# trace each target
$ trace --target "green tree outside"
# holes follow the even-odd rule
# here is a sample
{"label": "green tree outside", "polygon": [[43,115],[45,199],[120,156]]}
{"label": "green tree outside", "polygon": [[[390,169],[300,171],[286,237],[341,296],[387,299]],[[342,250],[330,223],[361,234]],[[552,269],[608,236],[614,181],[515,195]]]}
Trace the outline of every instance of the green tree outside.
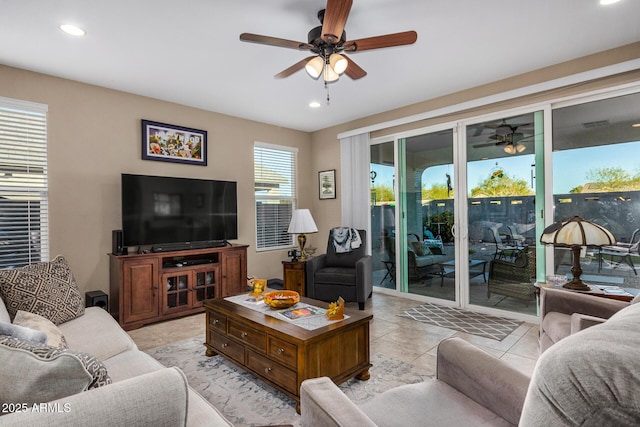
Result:
{"label": "green tree outside", "polygon": [[499,174],[493,172],[484,180],[480,182],[477,186],[472,188],[470,192],[472,197],[487,197],[510,196],[523,196],[535,194],[533,190],[529,188],[527,181],[523,179],[515,179],[510,177],[507,173],[500,169]]}
{"label": "green tree outside", "polygon": [[448,194],[446,185],[442,184],[433,184],[429,190],[424,185],[422,188],[422,201],[434,200],[453,199],[454,195],[454,190],[450,190]]}
{"label": "green tree outside", "polygon": [[590,170],[586,173],[586,178],[588,183],[583,186],[571,190],[571,192],[608,192],[631,191],[640,190],[640,172],[633,175],[622,168],[618,167],[607,167]]}
{"label": "green tree outside", "polygon": [[376,185],[371,187],[372,200],[375,194],[375,199],[376,203],[381,202],[390,202],[395,201],[395,195],[393,189],[390,185],[386,185],[382,184],[383,185]]}

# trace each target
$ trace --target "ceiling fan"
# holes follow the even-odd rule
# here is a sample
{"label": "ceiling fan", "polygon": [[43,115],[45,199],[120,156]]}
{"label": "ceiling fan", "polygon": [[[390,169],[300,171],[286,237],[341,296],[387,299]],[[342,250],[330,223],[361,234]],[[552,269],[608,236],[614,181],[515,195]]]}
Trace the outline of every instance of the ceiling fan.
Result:
{"label": "ceiling fan", "polygon": [[417,32],[409,31],[354,40],[347,40],[344,29],[352,4],[352,0],[327,0],[326,9],[320,10],[317,15],[321,25],[309,30],[307,43],[249,33],[243,33],[239,36],[241,41],[309,51],[314,55],[305,58],[275,75],[274,78],[286,78],[304,67],[312,78],[317,79],[322,76],[325,83],[337,81],[339,77],[343,73],[355,80],[364,77],[367,73],[351,59],[342,54],[382,48],[406,45],[414,43],[417,39]]}
{"label": "ceiling fan", "polygon": [[497,125],[486,125],[483,127],[495,130],[494,134],[490,135],[489,138],[495,141],[474,145],[474,148],[492,146],[505,145],[504,151],[510,154],[519,153],[525,151],[526,146],[520,143],[533,135],[527,135],[523,132],[518,132],[518,128],[524,128],[532,126],[532,123],[509,124],[504,118],[501,123]]}

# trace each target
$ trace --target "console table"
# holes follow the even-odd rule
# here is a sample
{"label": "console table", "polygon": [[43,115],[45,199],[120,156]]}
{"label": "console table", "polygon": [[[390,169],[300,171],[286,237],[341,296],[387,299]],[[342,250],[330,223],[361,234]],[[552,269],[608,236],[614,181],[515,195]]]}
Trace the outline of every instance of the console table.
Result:
{"label": "console table", "polygon": [[[205,301],[206,319],[206,356],[220,354],[296,400],[298,413],[300,409],[300,385],[305,379],[326,376],[332,379],[334,383],[339,384],[354,376],[361,380],[369,380],[370,356],[369,323],[373,316],[356,310],[345,309],[345,319],[310,330],[296,325],[294,321],[282,320],[223,298],[216,298]],[[302,297],[300,302],[327,309],[327,303]]]}
{"label": "console table", "polygon": [[246,289],[247,266],[247,245],[231,245],[224,247],[126,255],[109,254],[110,260],[110,313],[126,331],[148,324],[204,311],[203,303],[206,299],[231,295],[239,293]]}

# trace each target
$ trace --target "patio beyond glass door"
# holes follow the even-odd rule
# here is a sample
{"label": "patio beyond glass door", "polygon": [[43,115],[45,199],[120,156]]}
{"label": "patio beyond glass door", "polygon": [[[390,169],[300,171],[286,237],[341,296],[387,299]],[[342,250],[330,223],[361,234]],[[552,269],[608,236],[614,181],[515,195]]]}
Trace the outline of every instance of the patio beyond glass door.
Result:
{"label": "patio beyond glass door", "polygon": [[536,156],[536,146],[542,147],[542,112],[496,119],[466,126],[467,154],[467,205],[469,269],[468,286],[468,304],[535,315],[536,307],[533,283],[536,276],[536,207],[544,207],[543,192],[536,193],[536,161],[542,166],[542,149],[538,160]]}
{"label": "patio beyond glass door", "polygon": [[455,242],[453,231],[455,206],[454,202],[453,129],[444,130],[406,138],[404,150],[404,177],[402,191],[402,198],[406,206],[406,244],[407,270],[408,292],[414,294],[451,301],[457,301],[458,295],[456,277]]}
{"label": "patio beyond glass door", "polygon": [[397,280],[396,255],[396,207],[395,184],[395,156],[394,141],[371,145],[370,151],[370,176],[371,184],[370,201],[372,258],[374,286],[392,289],[396,289]]}

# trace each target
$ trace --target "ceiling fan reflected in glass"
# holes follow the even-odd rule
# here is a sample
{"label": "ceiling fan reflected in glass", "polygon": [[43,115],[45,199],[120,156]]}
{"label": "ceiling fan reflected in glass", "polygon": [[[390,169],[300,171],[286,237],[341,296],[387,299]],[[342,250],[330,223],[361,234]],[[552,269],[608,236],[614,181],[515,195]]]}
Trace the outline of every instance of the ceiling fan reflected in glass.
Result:
{"label": "ceiling fan reflected in glass", "polygon": [[488,137],[493,141],[481,144],[474,145],[475,148],[504,145],[503,150],[508,154],[514,154],[523,152],[526,150],[526,146],[522,142],[532,137],[534,135],[528,135],[523,132],[518,132],[518,129],[531,127],[534,123],[527,123],[511,124],[507,123],[506,119],[503,119],[498,125],[484,125],[484,128],[493,129],[494,133]]}
{"label": "ceiling fan reflected in glass", "polygon": [[345,54],[375,49],[413,44],[417,39],[417,32],[409,31],[354,40],[347,40],[344,28],[352,6],[352,0],[327,0],[326,8],[318,12],[318,18],[321,24],[309,31],[306,43],[250,33],[243,33],[239,36],[241,41],[302,50],[313,52],[313,56],[305,58],[275,75],[275,78],[285,78],[304,68],[311,77],[315,79],[322,77],[325,84],[337,81],[343,73],[355,80],[364,77],[367,73]]}

